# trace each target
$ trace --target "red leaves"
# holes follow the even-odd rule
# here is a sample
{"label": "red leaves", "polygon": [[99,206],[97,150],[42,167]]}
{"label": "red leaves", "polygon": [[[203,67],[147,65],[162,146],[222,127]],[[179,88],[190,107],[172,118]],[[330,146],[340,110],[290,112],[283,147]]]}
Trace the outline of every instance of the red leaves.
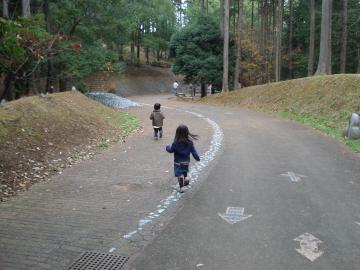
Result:
{"label": "red leaves", "polygon": [[73,42],[72,44],[72,48],[74,52],[78,53],[80,50],[82,46],[80,42]]}
{"label": "red leaves", "polygon": [[62,35],[58,34],[60,35],[56,35],[57,40],[59,41],[63,41],[68,40],[68,36],[66,35]]}
{"label": "red leaves", "polygon": [[20,39],[21,41],[21,46],[29,52],[33,56],[35,60],[41,60],[45,56],[50,57],[48,56],[54,55],[67,48],[71,49],[76,53],[78,53],[82,47],[80,42],[72,42],[71,45],[59,44],[59,42],[67,41],[69,36],[59,34],[54,36],[44,37],[40,38],[35,36],[32,32],[26,32],[22,34]]}

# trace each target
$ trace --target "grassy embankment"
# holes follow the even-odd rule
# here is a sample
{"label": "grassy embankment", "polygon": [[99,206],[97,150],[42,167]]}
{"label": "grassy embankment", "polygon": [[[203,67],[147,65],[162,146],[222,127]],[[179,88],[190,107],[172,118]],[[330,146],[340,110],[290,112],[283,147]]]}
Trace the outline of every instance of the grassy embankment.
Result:
{"label": "grassy embankment", "polygon": [[268,84],[245,88],[225,94],[220,94],[208,97],[203,101],[212,104],[245,108],[266,112],[281,116],[293,120],[301,122],[326,134],[336,138],[347,145],[356,152],[360,152],[360,140],[349,140],[342,137],[342,130],[346,125],[350,116],[351,112],[360,112],[360,75],[343,75],[317,76]]}
{"label": "grassy embankment", "polygon": [[77,92],[64,92],[41,97],[30,97],[7,103],[0,107],[0,201],[6,197],[13,195],[19,190],[25,189],[35,182],[43,180],[65,167],[70,166],[78,160],[89,158],[102,148],[106,148],[112,142],[123,140],[140,125],[137,118],[121,110],[114,110],[90,99]]}

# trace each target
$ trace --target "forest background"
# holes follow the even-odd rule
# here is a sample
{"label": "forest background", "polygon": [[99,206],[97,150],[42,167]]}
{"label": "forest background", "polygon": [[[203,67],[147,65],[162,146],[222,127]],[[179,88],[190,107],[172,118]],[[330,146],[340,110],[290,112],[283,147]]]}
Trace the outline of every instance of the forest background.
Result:
{"label": "forest background", "polygon": [[214,88],[225,90],[283,80],[323,74],[342,73],[360,73],[360,0],[172,0],[56,0],[2,0],[1,4],[2,16],[0,20],[0,75],[4,90],[0,94],[0,99],[13,100],[26,95],[68,90],[72,84],[82,91],[88,90],[83,78],[99,71],[121,73],[124,66],[145,64],[168,67],[171,63],[174,73],[183,75],[187,83],[201,84],[203,91],[206,84],[213,84]]}

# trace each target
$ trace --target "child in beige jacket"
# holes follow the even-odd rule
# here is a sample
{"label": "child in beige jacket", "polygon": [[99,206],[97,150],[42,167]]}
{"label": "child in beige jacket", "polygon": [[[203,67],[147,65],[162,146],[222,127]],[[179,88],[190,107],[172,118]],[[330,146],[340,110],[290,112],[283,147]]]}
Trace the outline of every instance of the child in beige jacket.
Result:
{"label": "child in beige jacket", "polygon": [[157,103],[155,103],[154,106],[154,111],[151,113],[150,118],[152,121],[152,123],[154,131],[154,139],[156,140],[158,139],[158,135],[159,133],[159,137],[162,138],[163,132],[163,128],[162,130],[163,125],[163,121],[165,118],[161,111],[160,110],[161,104]]}

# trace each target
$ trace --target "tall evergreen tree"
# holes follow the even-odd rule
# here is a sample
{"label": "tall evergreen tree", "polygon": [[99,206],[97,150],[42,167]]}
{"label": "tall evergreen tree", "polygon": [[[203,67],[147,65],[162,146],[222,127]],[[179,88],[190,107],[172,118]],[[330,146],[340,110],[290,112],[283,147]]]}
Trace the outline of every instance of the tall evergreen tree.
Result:
{"label": "tall evergreen tree", "polygon": [[280,81],[281,77],[281,65],[282,40],[283,20],[283,0],[278,0],[277,3],[277,7],[278,11],[277,16],[276,38],[276,42],[275,69],[275,79],[276,81]]}
{"label": "tall evergreen tree", "polygon": [[289,27],[288,34],[288,60],[289,78],[292,79],[293,77],[293,0],[289,0],[289,16],[288,29]]}
{"label": "tall evergreen tree", "polygon": [[21,0],[22,14],[23,17],[27,17],[31,16],[30,1],[31,0]]}
{"label": "tall evergreen tree", "polygon": [[313,74],[314,68],[314,64],[315,44],[315,0],[310,0],[309,10],[310,16],[309,39],[309,47],[308,66],[308,76],[312,76]]}
{"label": "tall evergreen tree", "polygon": [[2,2],[3,14],[2,14],[4,18],[9,18],[8,2],[8,0],[3,0]]}
{"label": "tall evergreen tree", "polygon": [[320,39],[320,52],[317,70],[315,75],[322,75],[331,73],[331,17],[331,8],[332,0],[322,0],[321,34]]}
{"label": "tall evergreen tree", "polygon": [[224,8],[224,0],[220,0],[219,15],[219,19],[220,17],[219,22],[220,30],[222,37],[224,34],[224,11],[225,13]]}
{"label": "tall evergreen tree", "polygon": [[223,78],[222,91],[225,92],[229,91],[228,79],[229,53],[229,0],[224,0],[224,36],[223,55]]}
{"label": "tall evergreen tree", "polygon": [[348,32],[347,25],[348,15],[347,17],[348,9],[348,0],[342,0],[341,27],[341,47],[340,66],[340,73],[345,73],[346,71],[346,65],[347,47],[347,38]]}
{"label": "tall evergreen tree", "polygon": [[234,89],[240,88],[239,87],[239,77],[240,71],[241,51],[241,41],[244,24],[243,15],[243,0],[238,0],[238,14],[236,34],[236,57],[235,61],[234,80]]}

